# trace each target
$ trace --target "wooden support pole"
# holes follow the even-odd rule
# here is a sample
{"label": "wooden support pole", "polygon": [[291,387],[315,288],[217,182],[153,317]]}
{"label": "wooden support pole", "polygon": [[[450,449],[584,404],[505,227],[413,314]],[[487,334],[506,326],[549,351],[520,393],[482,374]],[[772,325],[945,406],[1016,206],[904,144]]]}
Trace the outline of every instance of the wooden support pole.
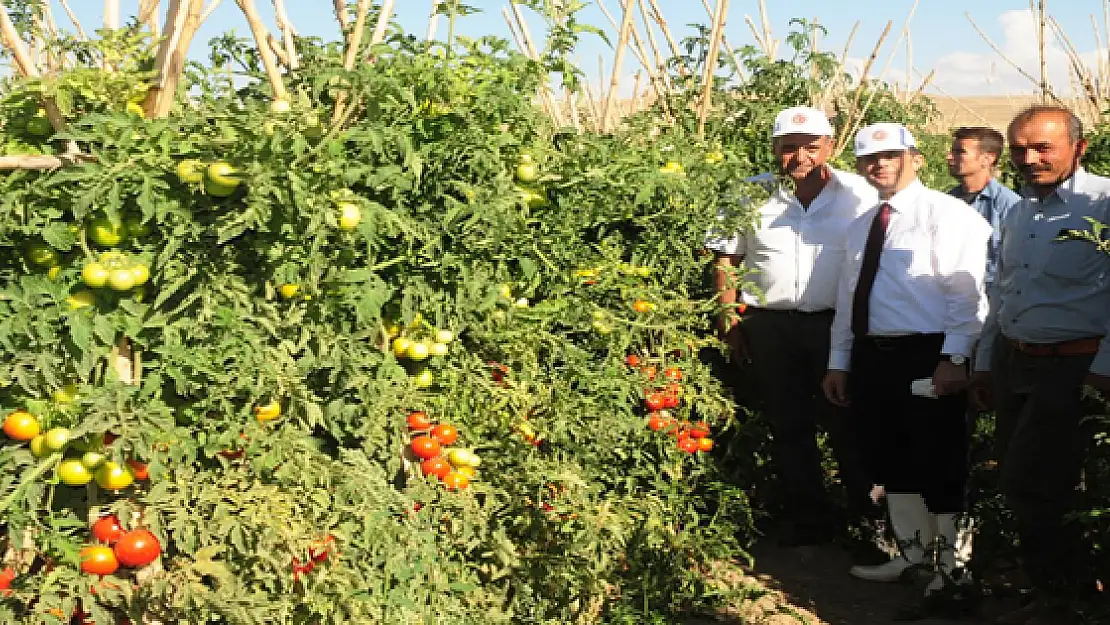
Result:
{"label": "wooden support pole", "polygon": [[292,70],[300,69],[299,59],[296,47],[295,36],[295,31],[287,13],[284,0],[273,0],[276,22],[282,34],[282,40],[284,48],[283,63]]}
{"label": "wooden support pole", "polygon": [[620,76],[625,50],[627,48],[633,23],[634,9],[630,1],[624,5],[624,13],[619,34],[618,43],[614,60],[609,92],[607,93],[601,113],[602,117],[602,129],[607,132],[611,130],[610,119],[614,104],[619,96],[618,91]]}
{"label": "wooden support pole", "polygon": [[88,39],[80,21],[70,6],[67,0],[59,0],[59,3],[74,26],[76,31],[77,37],[80,41],[87,41]]}
{"label": "wooden support pole", "polygon": [[105,0],[104,7],[104,27],[110,30],[114,30],[120,28],[120,4],[119,0]]}
{"label": "wooden support pole", "polygon": [[729,0],[718,0],[716,15],[710,37],[710,45],[707,58],[704,78],[705,82],[700,106],[698,131],[699,135],[704,135],[705,127],[711,105],[712,95],[715,80],[717,61],[720,48],[720,43],[727,17]]}
{"label": "wooden support pole", "polygon": [[376,45],[384,41],[385,35],[394,10],[395,0],[383,0],[377,24],[371,39],[370,45]]}
{"label": "wooden support pole", "polygon": [[268,43],[269,32],[262,19],[253,0],[235,0],[245,15],[249,23],[273,93],[274,100],[287,100],[289,96],[272,50]]}

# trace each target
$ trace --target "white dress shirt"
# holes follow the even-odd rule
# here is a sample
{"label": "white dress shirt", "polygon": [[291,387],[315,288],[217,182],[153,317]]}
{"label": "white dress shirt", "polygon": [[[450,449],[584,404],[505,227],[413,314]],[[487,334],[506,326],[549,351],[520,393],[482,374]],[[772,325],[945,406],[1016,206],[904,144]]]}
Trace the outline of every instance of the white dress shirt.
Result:
{"label": "white dress shirt", "polygon": [[[861,176],[830,168],[831,179],[806,209],[790,191],[779,187],[757,211],[757,221],[750,230],[725,237],[711,237],[706,246],[719,253],[743,256],[742,267],[750,272],[743,277],[755,287],[753,291],[741,293],[741,301],[748,306],[772,309],[811,312],[834,309],[836,302],[836,286],[844,261],[844,236],[849,224],[877,202],[877,193]],[[773,183],[774,177],[766,174],[747,180],[751,182]]]}
{"label": "white dress shirt", "polygon": [[[993,229],[975,210],[959,199],[927,188],[917,180],[887,201],[892,207],[890,219],[870,300],[869,334],[873,336],[899,336],[917,333],[945,333],[945,339],[941,353],[969,356],[988,312],[988,304],[984,289],[988,247]],[[848,227],[846,243],[847,257],[839,282],[836,311],[831,333],[830,369],[848,371],[854,337],[851,328],[853,296],[859,279],[864,250],[873,219],[879,208],[878,203]]]}

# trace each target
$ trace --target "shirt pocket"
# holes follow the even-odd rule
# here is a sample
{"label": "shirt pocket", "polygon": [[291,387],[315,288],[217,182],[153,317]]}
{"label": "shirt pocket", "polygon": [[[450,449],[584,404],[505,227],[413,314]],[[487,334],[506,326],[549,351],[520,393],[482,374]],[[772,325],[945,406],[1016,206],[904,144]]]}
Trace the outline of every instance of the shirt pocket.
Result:
{"label": "shirt pocket", "polygon": [[1110,255],[1105,254],[1092,242],[1080,240],[1064,240],[1052,242],[1043,269],[1044,274],[1060,281],[1075,284],[1100,284],[1104,283],[1110,270]]}

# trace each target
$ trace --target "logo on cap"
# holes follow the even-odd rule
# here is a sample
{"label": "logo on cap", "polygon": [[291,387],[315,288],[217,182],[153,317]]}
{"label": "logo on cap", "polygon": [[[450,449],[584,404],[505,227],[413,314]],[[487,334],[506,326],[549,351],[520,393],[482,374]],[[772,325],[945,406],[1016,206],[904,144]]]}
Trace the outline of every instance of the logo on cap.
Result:
{"label": "logo on cap", "polygon": [[873,131],[871,136],[873,140],[877,141],[881,141],[887,139],[888,135],[886,131],[882,129],[877,130]]}
{"label": "logo on cap", "polygon": [[791,122],[796,125],[801,125],[806,123],[808,119],[804,113],[798,112],[791,118]]}

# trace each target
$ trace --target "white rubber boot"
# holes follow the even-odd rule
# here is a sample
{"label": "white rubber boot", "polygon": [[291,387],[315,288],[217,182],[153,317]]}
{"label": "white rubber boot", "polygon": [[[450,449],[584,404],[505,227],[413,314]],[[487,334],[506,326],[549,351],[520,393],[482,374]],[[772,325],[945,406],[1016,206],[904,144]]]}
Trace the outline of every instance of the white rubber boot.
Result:
{"label": "white rubber boot", "polygon": [[861,579],[878,582],[898,582],[904,573],[912,567],[924,563],[925,549],[934,538],[935,530],[931,527],[932,517],[928,510],[922,497],[918,494],[886,493],[891,522],[891,527],[899,545],[901,555],[884,564],[873,566],[853,566],[849,574]]}

